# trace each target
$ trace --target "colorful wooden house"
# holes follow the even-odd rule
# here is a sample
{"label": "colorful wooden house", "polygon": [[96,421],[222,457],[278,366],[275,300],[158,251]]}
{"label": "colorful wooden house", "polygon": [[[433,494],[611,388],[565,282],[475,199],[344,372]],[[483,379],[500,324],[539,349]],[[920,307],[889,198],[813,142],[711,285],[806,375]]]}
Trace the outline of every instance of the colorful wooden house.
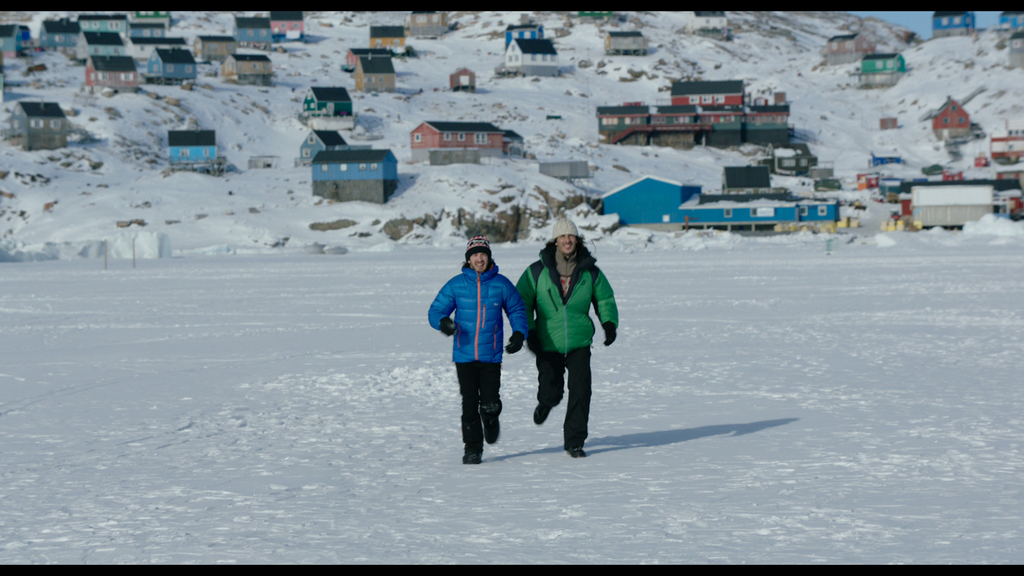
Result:
{"label": "colorful wooden house", "polygon": [[171,12],[167,11],[134,11],[132,14],[132,22],[141,24],[145,23],[162,24],[168,30],[172,25],[172,21]]}
{"label": "colorful wooden house", "polygon": [[439,37],[446,33],[449,27],[446,12],[426,11],[414,11],[408,16],[406,26],[409,32],[409,37],[426,38]]}
{"label": "colorful wooden house", "polygon": [[481,122],[463,122],[429,121],[421,124],[410,133],[413,162],[421,162],[429,160],[431,150],[458,149],[474,150],[482,156],[499,157],[503,155],[503,143],[504,131],[489,123]]}
{"label": "colorful wooden house", "polygon": [[215,130],[187,130],[183,131],[168,131],[169,161],[172,165],[177,164],[199,164],[212,162],[217,159],[217,148]]}
{"label": "colorful wooden house", "polygon": [[704,134],[704,143],[707,145],[722,148],[737,146],[743,144],[745,114],[743,106],[727,105],[700,105],[697,114],[699,123],[710,126],[710,130]]}
{"label": "colorful wooden house", "polygon": [[224,61],[228,56],[237,52],[238,42],[233,36],[215,35],[199,35],[195,40],[193,44],[193,49],[197,57],[204,62]]}
{"label": "colorful wooden house", "polygon": [[745,88],[742,80],[729,80],[725,81],[677,81],[672,84],[671,93],[671,105],[699,105],[704,106],[708,105],[723,106],[743,106],[745,102]]}
{"label": "colorful wooden house", "polygon": [[404,49],[406,36],[405,35],[405,28],[402,26],[370,26],[369,31],[369,38],[370,46],[374,48],[387,48],[394,51],[401,51],[398,49]]}
{"label": "colorful wooden house", "polygon": [[859,62],[864,56],[875,52],[875,45],[863,34],[856,33],[852,34],[833,36],[827,42],[824,50],[827,65],[838,65]]}
{"label": "colorful wooden house", "polygon": [[790,107],[786,104],[778,104],[776,105],[755,105],[747,107],[744,119],[742,141],[755,144],[780,146],[789,144],[789,131]]}
{"label": "colorful wooden house", "polygon": [[875,88],[894,86],[906,72],[906,66],[902,55],[893,53],[867,54],[861,59],[860,82],[860,88]]}
{"label": "colorful wooden house", "polygon": [[18,25],[12,24],[0,25],[0,52],[6,59],[14,59],[22,49]]}
{"label": "colorful wooden house", "polygon": [[769,146],[771,156],[761,163],[768,166],[771,173],[791,176],[808,174],[818,163],[818,158],[810,152],[808,145],[804,144],[788,144],[777,146]]}
{"label": "colorful wooden house", "polygon": [[947,100],[938,110],[932,118],[932,126],[933,132],[937,139],[944,140],[966,136],[970,134],[971,128],[970,116],[959,103],[951,98],[947,98]]}
{"label": "colorful wooden house", "polygon": [[396,76],[391,57],[378,57],[368,56],[359,58],[353,76],[356,91],[365,92],[396,92]]}
{"label": "colorful wooden house", "polygon": [[1015,30],[1024,28],[1024,11],[1002,11],[999,17],[998,28],[1005,30]]}
{"label": "colorful wooden house", "polygon": [[680,205],[701,194],[701,186],[687,185],[673,180],[650,176],[645,176],[603,194],[603,214],[618,214],[620,224],[630,226],[639,226],[657,229],[662,228],[677,230],[684,221],[680,209]]}
{"label": "colorful wooden house", "polygon": [[180,49],[166,49],[156,48],[147,63],[145,79],[147,83],[166,84],[178,84],[188,81],[195,81],[197,74],[197,66],[192,54],[186,50]]}
{"label": "colorful wooden house", "polygon": [[937,38],[953,36],[969,35],[975,33],[976,23],[974,12],[970,11],[937,11],[933,13],[932,22],[932,37]]}
{"label": "colorful wooden house", "polygon": [[1009,50],[1008,65],[1012,68],[1024,67],[1024,31],[1014,33],[1009,40]]}
{"label": "colorful wooden house", "polygon": [[390,150],[355,150],[321,151],[312,160],[313,195],[340,202],[351,201],[362,201],[380,204],[386,203],[398,188],[397,160]]}
{"label": "colorful wooden house", "polygon": [[30,102],[18,101],[11,113],[9,121],[11,140],[12,144],[19,145],[26,151],[63,148],[67,146],[67,138],[69,127],[65,114],[57,103],[47,102]]}
{"label": "colorful wooden house", "polygon": [[525,39],[515,38],[507,46],[505,56],[505,68],[526,76],[559,76],[558,54],[551,40],[545,39]]}
{"label": "colorful wooden house", "polygon": [[221,76],[228,81],[248,85],[272,86],[273,72],[272,63],[269,57],[265,55],[239,54],[232,54],[225,59],[221,68]]}
{"label": "colorful wooden house", "polygon": [[303,100],[302,115],[306,117],[330,117],[353,116],[352,100],[345,88],[341,87],[310,87],[307,91]]}
{"label": "colorful wooden house", "polygon": [[110,89],[116,92],[137,92],[139,80],[135,59],[127,56],[92,56],[87,60],[85,76],[85,84],[90,91]]}
{"label": "colorful wooden house", "polygon": [[728,20],[724,11],[694,11],[687,14],[688,18],[688,22],[686,28],[692,34],[708,37],[718,37],[727,38],[729,35]]}
{"label": "colorful wooden house", "polygon": [[176,37],[128,37],[126,48],[128,55],[138,61],[145,62],[150,59],[155,49],[186,49],[187,45],[184,38]]}
{"label": "colorful wooden house", "polygon": [[606,55],[648,55],[648,41],[640,31],[611,31],[606,33],[604,45]]}
{"label": "colorful wooden house", "polygon": [[128,26],[128,17],[124,14],[83,14],[78,16],[78,22],[82,32],[114,33],[121,35],[127,34]]}
{"label": "colorful wooden house", "polygon": [[998,135],[993,134],[990,140],[990,154],[993,160],[1002,164],[1012,164],[1018,162],[1024,155],[1024,120],[1020,119],[1006,121],[1006,135]]}
{"label": "colorful wooden house", "polygon": [[460,68],[450,75],[449,80],[449,86],[451,91],[460,91],[475,92],[476,84],[476,74],[471,70],[467,68]]}
{"label": "colorful wooden house", "polygon": [[127,56],[127,48],[124,43],[120,34],[109,32],[88,32],[83,30],[76,45],[76,59],[84,63],[90,56]]}
{"label": "colorful wooden house", "polygon": [[270,49],[272,44],[271,23],[270,18],[262,17],[240,17],[236,16],[234,20],[234,35],[239,47],[243,47],[261,49]]}
{"label": "colorful wooden house", "polygon": [[297,41],[301,41],[305,39],[304,15],[304,11],[270,11],[270,23],[273,42]]}
{"label": "colorful wooden house", "polygon": [[331,130],[311,130],[300,146],[299,158],[296,165],[310,165],[314,157],[321,151],[333,151],[351,149],[339,132]]}
{"label": "colorful wooden house", "polygon": [[508,25],[505,31],[505,43],[506,51],[513,40],[517,39],[536,40],[544,38],[544,29],[543,25],[531,23],[525,23],[517,25]]}
{"label": "colorful wooden house", "polygon": [[81,30],[79,23],[68,18],[63,18],[56,20],[47,20],[43,21],[40,29],[39,44],[42,49],[47,50],[54,50],[62,52],[66,54],[74,54]]}
{"label": "colorful wooden house", "polygon": [[350,48],[346,55],[346,62],[342,69],[349,72],[354,71],[360,57],[389,57],[393,54],[389,49],[383,48]]}
{"label": "colorful wooden house", "polygon": [[162,38],[167,36],[167,29],[166,25],[160,22],[145,22],[133,21],[128,24],[128,38]]}
{"label": "colorful wooden house", "polygon": [[839,218],[839,201],[819,201],[800,199],[782,193],[779,198],[743,198],[739,201],[722,196],[701,196],[688,202],[680,207],[679,217],[687,222],[689,228],[707,228],[730,230],[748,230],[752,231],[777,229],[780,224],[784,226],[817,226],[834,224]]}

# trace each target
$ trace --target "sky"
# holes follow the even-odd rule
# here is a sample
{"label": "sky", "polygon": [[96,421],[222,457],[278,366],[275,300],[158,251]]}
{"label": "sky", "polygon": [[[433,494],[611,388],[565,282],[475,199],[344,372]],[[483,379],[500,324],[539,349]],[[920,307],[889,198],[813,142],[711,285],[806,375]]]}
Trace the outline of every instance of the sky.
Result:
{"label": "sky", "polygon": [[[917,33],[919,37],[926,39],[931,38],[931,11],[854,11],[850,13],[863,17],[873,16],[890,22],[904,26]],[[978,28],[988,28],[994,26],[998,21],[999,11],[976,11],[977,23]]]}

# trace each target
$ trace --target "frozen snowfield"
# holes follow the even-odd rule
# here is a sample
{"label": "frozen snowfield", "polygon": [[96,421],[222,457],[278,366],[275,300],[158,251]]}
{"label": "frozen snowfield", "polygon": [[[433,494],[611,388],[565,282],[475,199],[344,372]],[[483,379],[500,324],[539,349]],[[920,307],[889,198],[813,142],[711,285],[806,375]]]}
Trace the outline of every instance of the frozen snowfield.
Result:
{"label": "frozen snowfield", "polygon": [[[65,260],[0,266],[0,563],[1024,563],[1021,517],[1024,510],[1024,392],[1021,388],[1024,268],[1020,225],[1007,224],[1008,235],[934,232],[859,238],[826,256],[824,238],[807,235],[753,239],[732,235],[643,238],[626,232],[598,241],[595,254],[616,290],[622,323],[616,344],[593,349],[594,397],[587,460],[572,460],[561,450],[561,405],[542,427],[532,424],[536,372],[528,351],[505,357],[501,440],[486,448],[482,466],[462,466],[458,398],[449,340],[427,326],[426,309],[442,283],[457,272],[462,250],[406,246],[334,256],[280,255],[185,257],[132,261]],[[495,260],[513,281],[536,256],[539,244],[495,246]]]}

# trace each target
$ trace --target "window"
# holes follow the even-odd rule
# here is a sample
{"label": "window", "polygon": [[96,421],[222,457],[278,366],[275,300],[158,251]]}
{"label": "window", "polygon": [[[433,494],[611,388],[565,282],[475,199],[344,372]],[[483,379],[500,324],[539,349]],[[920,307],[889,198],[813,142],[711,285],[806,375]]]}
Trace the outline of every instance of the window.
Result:
{"label": "window", "polygon": [[466,134],[464,133],[459,133],[458,136],[458,140],[460,141],[464,141],[465,139]]}
{"label": "window", "polygon": [[359,170],[361,171],[365,171],[367,167],[367,164],[365,163],[360,163],[359,166]]}
{"label": "window", "polygon": [[378,164],[376,163],[371,163],[370,166],[370,170],[377,170],[378,166]]}
{"label": "window", "polygon": [[417,133],[418,134],[414,134],[414,142],[421,142],[422,138],[421,139],[421,134]]}
{"label": "window", "polygon": [[701,102],[703,103],[707,103],[709,104],[713,102],[713,97],[709,95],[706,95],[701,97]]}
{"label": "window", "polygon": [[724,218],[732,218],[733,216],[733,209],[729,208],[727,208],[723,210],[723,214]]}
{"label": "window", "polygon": [[449,132],[445,132],[443,138],[446,141],[451,141],[452,137],[451,139],[452,134]]}
{"label": "window", "polygon": [[308,138],[307,142],[310,144],[314,144],[316,140],[315,136],[314,135],[310,135]]}
{"label": "window", "polygon": [[185,65],[185,72],[188,73],[192,72],[193,71],[192,68],[194,68],[190,65]]}
{"label": "window", "polygon": [[324,172],[328,172],[329,168],[329,165],[325,164],[322,164],[321,167],[321,171]]}
{"label": "window", "polygon": [[44,121],[42,120],[37,119],[33,119],[31,120],[30,121],[30,127],[35,128],[43,128],[44,126]]}
{"label": "window", "polygon": [[475,143],[480,144],[486,144],[488,139],[487,134],[483,133],[479,133],[475,134],[474,139]]}
{"label": "window", "polygon": [[725,96],[723,95],[716,95],[715,98],[715,102],[717,103],[724,104],[725,100]]}
{"label": "window", "polygon": [[348,164],[340,164],[338,167],[340,172],[347,172],[348,170]]}
{"label": "window", "polygon": [[174,71],[174,65],[172,64],[167,64],[165,67],[166,72],[168,72],[169,73]]}
{"label": "window", "polygon": [[209,157],[210,155],[210,148],[203,148],[203,156],[205,157]]}
{"label": "window", "polygon": [[302,156],[305,157],[309,157],[310,155],[310,149],[306,148],[302,150]]}
{"label": "window", "polygon": [[182,148],[179,155],[182,157],[189,157],[190,155],[190,150],[187,148]]}
{"label": "window", "polygon": [[806,217],[808,214],[808,207],[806,206],[800,206],[799,209],[799,215],[802,217]]}
{"label": "window", "polygon": [[52,119],[50,122],[50,128],[53,129],[59,129],[61,126],[61,121],[58,119]]}
{"label": "window", "polygon": [[828,211],[828,207],[824,205],[818,207],[818,215],[821,216],[827,216]]}

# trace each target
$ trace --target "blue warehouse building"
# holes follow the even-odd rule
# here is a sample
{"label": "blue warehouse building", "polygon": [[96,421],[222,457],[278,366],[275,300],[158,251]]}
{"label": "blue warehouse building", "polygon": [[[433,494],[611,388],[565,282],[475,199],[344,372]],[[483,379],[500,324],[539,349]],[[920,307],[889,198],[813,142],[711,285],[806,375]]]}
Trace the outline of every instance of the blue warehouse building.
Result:
{"label": "blue warehouse building", "polygon": [[363,201],[381,204],[386,203],[398,188],[397,160],[390,150],[352,149],[319,151],[312,161],[313,195],[336,201]]}
{"label": "blue warehouse building", "polygon": [[685,222],[679,210],[680,205],[701,193],[701,186],[691,186],[667,179],[646,176],[635,181],[608,192],[603,196],[604,214],[618,213],[622,224],[631,225],[668,224],[670,229],[676,230],[680,227],[671,225]]}

